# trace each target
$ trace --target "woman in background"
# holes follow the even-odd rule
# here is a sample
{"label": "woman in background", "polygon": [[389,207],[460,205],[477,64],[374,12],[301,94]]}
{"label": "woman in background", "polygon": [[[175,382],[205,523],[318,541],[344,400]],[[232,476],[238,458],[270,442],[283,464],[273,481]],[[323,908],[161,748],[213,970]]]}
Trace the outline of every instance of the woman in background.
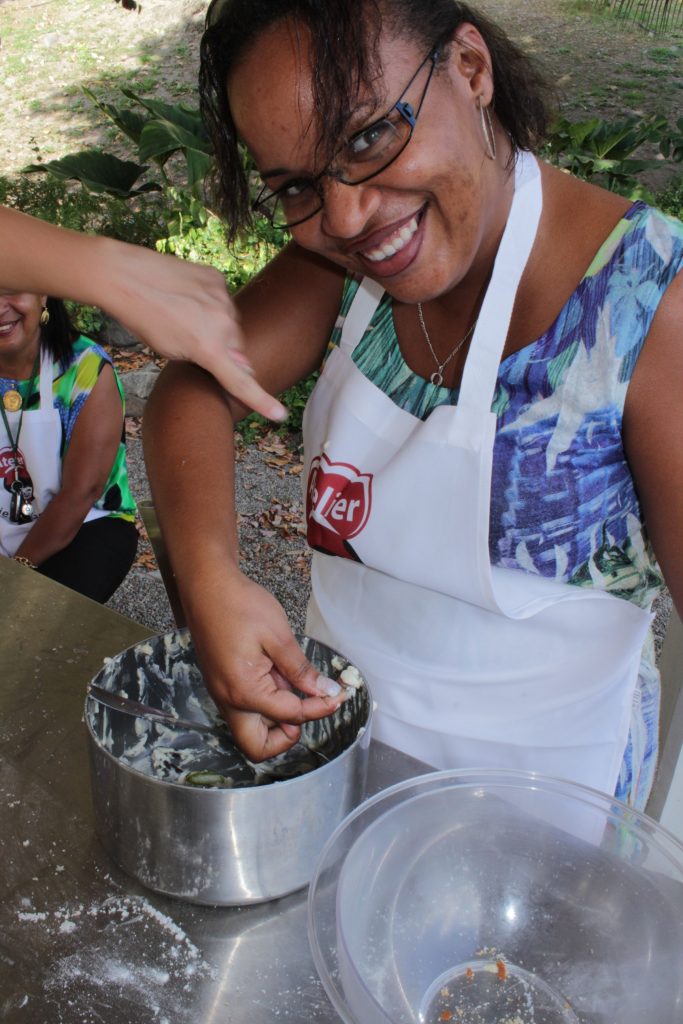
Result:
{"label": "woman in background", "polygon": [[62,301],[24,292],[12,294],[0,293],[0,413],[3,421],[0,436],[0,553],[95,600],[105,603],[120,585],[134,561],[138,539],[135,523],[135,505],[129,489],[125,455],[123,391],[108,356],[98,345],[74,331]]}

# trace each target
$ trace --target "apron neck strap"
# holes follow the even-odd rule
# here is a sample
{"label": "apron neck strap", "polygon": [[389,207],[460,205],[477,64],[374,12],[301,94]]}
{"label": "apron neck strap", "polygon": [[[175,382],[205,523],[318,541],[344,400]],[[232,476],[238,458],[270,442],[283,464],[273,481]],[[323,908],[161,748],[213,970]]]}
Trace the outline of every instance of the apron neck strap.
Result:
{"label": "apron neck strap", "polygon": [[40,374],[40,406],[41,410],[46,410],[51,408],[53,403],[53,376],[52,372],[53,360],[51,355],[46,346],[43,347]]}
{"label": "apron neck strap", "polygon": [[[507,222],[497,253],[490,281],[483,301],[465,365],[457,404],[490,411],[517,290],[534,243],[542,209],[542,192],[540,172],[537,161],[530,152],[518,152],[515,168],[515,190]],[[361,282],[343,323],[339,348],[350,355],[366,330],[384,293],[383,286],[366,276]]]}
{"label": "apron neck strap", "polygon": [[497,253],[491,277],[480,312],[463,373],[458,404],[490,410],[518,287],[534,243],[542,209],[542,192],[540,172],[535,156],[527,152],[519,152],[515,167],[515,190],[507,222]]}
{"label": "apron neck strap", "polygon": [[375,311],[381,300],[384,293],[384,287],[377,282],[365,276],[361,282],[353,299],[343,323],[339,349],[350,355],[362,337],[370,323]]}

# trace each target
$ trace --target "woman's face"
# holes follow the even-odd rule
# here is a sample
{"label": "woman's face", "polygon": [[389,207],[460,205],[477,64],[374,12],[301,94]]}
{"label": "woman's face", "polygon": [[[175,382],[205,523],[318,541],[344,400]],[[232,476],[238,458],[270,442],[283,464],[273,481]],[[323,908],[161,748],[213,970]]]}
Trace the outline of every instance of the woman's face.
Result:
{"label": "woman's face", "polygon": [[[438,296],[456,286],[473,268],[487,267],[500,237],[510,200],[503,153],[496,164],[487,158],[477,99],[488,105],[492,94],[491,76],[467,47],[455,44],[432,76],[411,140],[397,159],[377,176],[353,187],[327,177],[321,179],[325,205],[319,213],[291,230],[295,241],[350,271],[376,278],[394,298],[410,303]],[[315,158],[316,125],[305,33],[296,34],[281,23],[259,37],[228,81],[228,94],[235,123],[269,189],[277,189],[295,177],[312,177],[323,169]],[[380,47],[382,72],[376,96],[361,94],[346,137],[381,117],[397,100],[425,58],[424,48],[406,38],[385,38]],[[404,98],[417,109],[430,69],[427,61]],[[485,46],[472,26],[460,26],[456,34],[464,42]]]}
{"label": "woman's face", "polygon": [[34,358],[40,346],[40,316],[47,297],[28,293],[19,293],[5,294],[0,291],[0,364],[4,358],[14,361]]}

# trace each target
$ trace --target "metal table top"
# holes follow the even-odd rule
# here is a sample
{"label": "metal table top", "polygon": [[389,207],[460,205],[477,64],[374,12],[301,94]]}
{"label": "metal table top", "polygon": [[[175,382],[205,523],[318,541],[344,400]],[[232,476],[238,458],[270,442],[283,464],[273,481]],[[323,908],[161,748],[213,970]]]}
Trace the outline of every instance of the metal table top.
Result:
{"label": "metal table top", "polygon": [[[86,735],[82,717],[86,683],[99,670],[102,660],[147,637],[149,630],[8,560],[0,557],[1,628],[0,647],[0,1021],[31,1024],[264,1024],[268,1021],[325,1024],[340,1022],[315,972],[306,934],[306,891],[270,903],[241,908],[211,908],[189,905],[148,891],[117,869],[99,844],[94,832]],[[426,766],[375,742],[371,749],[368,795],[426,770]]]}

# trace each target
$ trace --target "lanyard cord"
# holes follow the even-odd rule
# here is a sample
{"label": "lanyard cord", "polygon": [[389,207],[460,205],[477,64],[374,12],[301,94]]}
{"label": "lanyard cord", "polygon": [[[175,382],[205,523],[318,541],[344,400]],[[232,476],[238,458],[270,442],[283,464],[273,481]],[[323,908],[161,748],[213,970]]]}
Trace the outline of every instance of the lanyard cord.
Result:
{"label": "lanyard cord", "polygon": [[2,402],[0,402],[0,411],[7,434],[12,450],[15,466],[15,474],[18,468],[18,445],[23,419],[24,410],[29,405],[34,393],[34,383],[40,360],[41,353],[40,346],[31,372],[30,383],[30,388],[26,402],[22,404],[16,436],[17,437],[13,437],[4,407]]}

